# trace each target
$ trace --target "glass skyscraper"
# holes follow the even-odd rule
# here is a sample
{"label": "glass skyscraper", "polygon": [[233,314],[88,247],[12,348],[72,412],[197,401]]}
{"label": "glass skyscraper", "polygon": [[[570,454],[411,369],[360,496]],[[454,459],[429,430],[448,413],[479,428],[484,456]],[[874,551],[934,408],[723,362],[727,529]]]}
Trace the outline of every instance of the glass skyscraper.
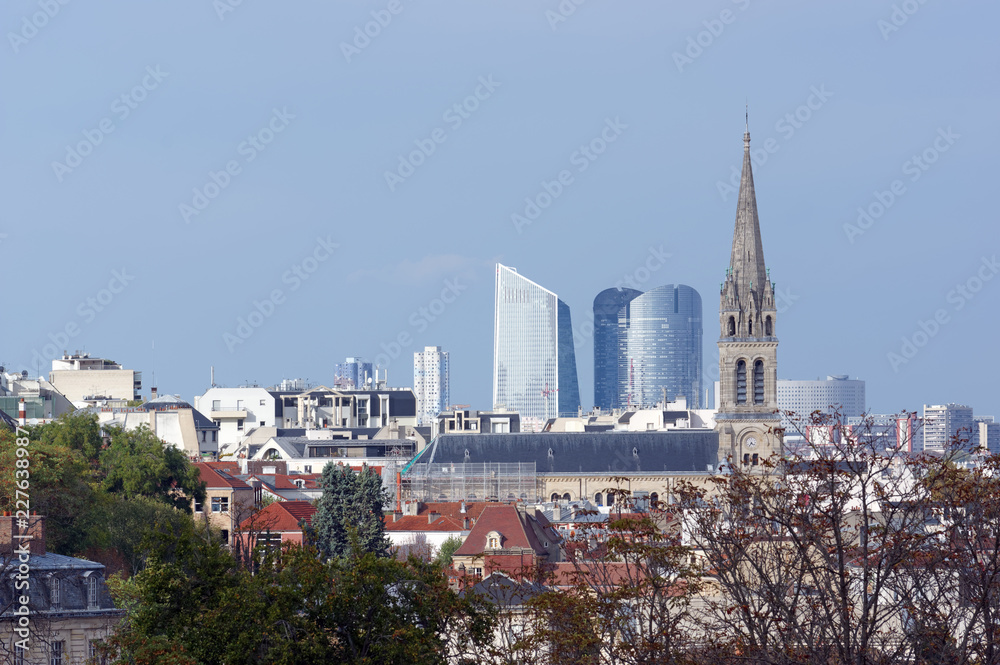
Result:
{"label": "glass skyscraper", "polygon": [[522,421],[543,421],[547,416],[576,415],[580,402],[570,310],[554,293],[517,273],[515,269],[497,263],[496,274],[493,385],[494,408],[502,407],[520,414]]}
{"label": "glass skyscraper", "polygon": [[671,401],[680,395],[685,397],[689,408],[700,408],[702,373],[702,302],[697,290],[685,285],[664,285],[644,293],[631,289],[608,289],[599,293],[594,302],[595,406],[604,409],[632,407],[650,407],[664,400]]}
{"label": "glass skyscraper", "polygon": [[611,288],[603,291],[595,298],[593,306],[594,320],[594,405],[599,408],[609,410],[625,406],[627,402],[625,391],[628,375],[627,342],[628,321],[631,301],[643,293],[639,290],[625,288]]}
{"label": "glass skyscraper", "polygon": [[665,398],[669,402],[678,396],[686,396],[688,408],[699,408],[702,370],[702,302],[697,290],[685,285],[664,285],[646,292],[631,301],[627,337],[627,354],[629,366],[628,382],[632,405],[651,407]]}

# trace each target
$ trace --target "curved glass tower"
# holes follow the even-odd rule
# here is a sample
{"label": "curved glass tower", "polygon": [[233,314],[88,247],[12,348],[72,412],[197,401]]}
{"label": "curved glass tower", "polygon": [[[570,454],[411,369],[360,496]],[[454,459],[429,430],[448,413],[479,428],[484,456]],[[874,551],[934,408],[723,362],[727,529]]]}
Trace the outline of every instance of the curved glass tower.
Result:
{"label": "curved glass tower", "polygon": [[702,302],[697,290],[685,285],[665,285],[651,290],[631,300],[629,307],[627,338],[627,375],[626,379],[628,403],[640,407],[650,407],[663,400],[672,401],[678,396],[686,396],[688,408],[700,408],[702,364]]}
{"label": "curved glass tower", "polygon": [[594,324],[594,405],[600,409],[609,410],[622,407],[627,404],[628,367],[627,354],[627,336],[630,302],[643,293],[639,290],[626,288],[609,288],[599,293],[593,302]]}
{"label": "curved glass tower", "polygon": [[519,413],[522,420],[540,423],[547,417],[562,415],[575,415],[580,404],[573,337],[569,308],[556,294],[517,273],[513,268],[497,264],[495,303],[493,394],[494,408],[502,407]]}

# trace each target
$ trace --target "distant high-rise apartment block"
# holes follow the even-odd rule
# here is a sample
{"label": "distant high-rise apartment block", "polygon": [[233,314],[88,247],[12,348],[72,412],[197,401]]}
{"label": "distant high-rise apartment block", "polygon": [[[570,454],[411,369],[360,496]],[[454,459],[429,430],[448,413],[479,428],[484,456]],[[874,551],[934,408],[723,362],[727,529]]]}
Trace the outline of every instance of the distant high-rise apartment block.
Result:
{"label": "distant high-rise apartment block", "polygon": [[64,354],[61,358],[52,360],[52,370],[49,375],[49,382],[71,402],[80,402],[99,398],[125,400],[141,400],[141,372],[124,369],[122,365],[111,360],[91,357],[88,353],[78,352],[74,354]]}
{"label": "distant high-rise apartment block", "polygon": [[624,388],[627,384],[628,369],[627,350],[627,332],[631,301],[643,294],[639,290],[626,288],[610,288],[599,293],[593,302],[594,326],[594,406],[607,410],[617,409],[626,405]]}
{"label": "distant high-rise apartment block", "polygon": [[373,364],[360,358],[348,357],[344,363],[335,363],[334,386],[339,388],[352,389],[350,388],[361,389],[366,387],[366,381],[371,378],[374,382]]}
{"label": "distant high-rise apartment block", "polygon": [[697,290],[685,285],[665,285],[649,290],[631,301],[627,327],[627,385],[628,403],[633,406],[648,407],[685,397],[689,408],[700,409],[702,366],[702,300]]}
{"label": "distant high-rise apartment block", "polygon": [[[830,375],[824,380],[777,380],[777,406],[782,412],[789,411],[794,413],[799,426],[803,429],[809,424],[810,414],[816,411],[832,414],[837,408],[844,419],[861,417],[866,411],[865,381],[857,379],[849,379],[849,375]],[[798,434],[792,421],[788,416],[782,415],[781,425],[786,429],[786,436],[794,436]]]}
{"label": "distant high-rise apartment block", "polygon": [[986,448],[990,454],[1000,454],[1000,423],[995,422],[994,416],[977,416],[973,418],[976,436],[975,443],[977,447]]}
{"label": "distant high-rise apartment block", "polygon": [[447,410],[450,398],[449,377],[449,354],[438,346],[427,346],[423,351],[414,353],[414,387],[417,403],[417,419],[418,425],[429,425],[434,423],[439,413]]}
{"label": "distant high-rise apartment block", "polygon": [[954,404],[944,405],[923,405],[923,428],[924,450],[942,451],[952,447],[958,442],[964,441],[963,447],[969,448],[973,446],[978,435],[978,426],[974,423],[972,407]]}
{"label": "distant high-rise apartment block", "polygon": [[531,422],[539,422],[546,418],[564,414],[576,414],[580,404],[572,326],[569,307],[554,293],[521,275],[513,268],[497,264],[496,271],[493,383],[493,408],[503,408],[520,414],[523,427],[530,427]]}

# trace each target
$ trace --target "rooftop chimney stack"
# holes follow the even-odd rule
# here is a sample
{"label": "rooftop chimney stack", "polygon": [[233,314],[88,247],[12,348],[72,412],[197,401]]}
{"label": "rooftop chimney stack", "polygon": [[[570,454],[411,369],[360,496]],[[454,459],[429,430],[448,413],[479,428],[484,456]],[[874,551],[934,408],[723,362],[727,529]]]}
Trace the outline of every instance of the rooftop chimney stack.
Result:
{"label": "rooftop chimney stack", "polygon": [[18,413],[19,425],[22,427],[26,425],[26,410],[24,398],[21,398],[19,402],[19,409]]}

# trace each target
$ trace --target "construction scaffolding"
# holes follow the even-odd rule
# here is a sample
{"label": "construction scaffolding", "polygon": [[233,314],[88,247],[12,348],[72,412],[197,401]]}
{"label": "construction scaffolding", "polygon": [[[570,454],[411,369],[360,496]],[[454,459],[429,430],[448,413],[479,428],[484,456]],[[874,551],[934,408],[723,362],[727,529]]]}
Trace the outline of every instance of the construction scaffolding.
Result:
{"label": "construction scaffolding", "polygon": [[540,500],[540,493],[535,463],[414,463],[402,477],[404,498],[426,502],[433,501],[494,500],[498,501],[519,500],[534,502]]}

